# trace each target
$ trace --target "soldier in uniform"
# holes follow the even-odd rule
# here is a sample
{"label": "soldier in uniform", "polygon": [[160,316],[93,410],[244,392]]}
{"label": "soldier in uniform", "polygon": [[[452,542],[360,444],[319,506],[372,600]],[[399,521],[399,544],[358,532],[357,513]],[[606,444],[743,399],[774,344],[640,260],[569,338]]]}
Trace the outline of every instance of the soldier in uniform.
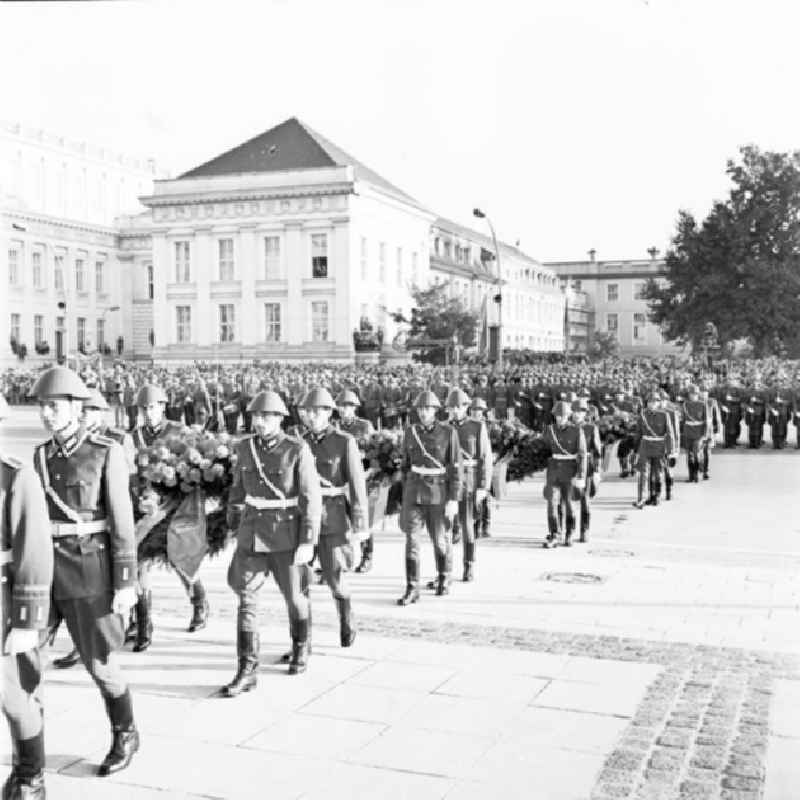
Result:
{"label": "soldier in uniform", "polygon": [[699,479],[701,452],[703,442],[708,435],[711,423],[708,406],[701,398],[697,387],[693,385],[688,388],[688,399],[684,401],[682,408],[683,425],[682,434],[683,444],[687,451],[688,481],[696,483]]}
{"label": "soldier in uniform", "polygon": [[580,542],[585,543],[588,538],[591,517],[590,504],[590,499],[594,498],[597,492],[602,466],[602,445],[600,439],[599,428],[596,423],[587,398],[581,397],[573,403],[573,421],[583,432],[587,450],[586,484],[584,488],[580,490]]}
{"label": "soldier in uniform", "polygon": [[725,394],[721,405],[721,409],[724,431],[724,446],[728,449],[736,447],[740,433],[742,417],[742,401],[737,390],[729,388]]}
{"label": "soldier in uniform", "polygon": [[313,455],[321,487],[322,503],[322,518],[318,547],[318,552],[323,576],[335,599],[340,625],[340,643],[342,647],[350,647],[356,636],[351,620],[351,597],[344,580],[344,573],[352,568],[353,552],[351,537],[359,539],[367,532],[367,498],[363,465],[357,443],[354,437],[333,427],[330,420],[334,407],[334,400],[326,389],[312,389],[304,399],[310,427],[304,438]]}
{"label": "soldier in uniform", "polygon": [[784,449],[788,433],[788,428],[792,413],[787,394],[784,390],[777,389],[774,398],[769,404],[767,420],[771,430],[771,436],[773,444],[773,449]]}
{"label": "soldier in uniform", "polygon": [[717,435],[721,425],[721,411],[718,403],[715,397],[710,396],[707,384],[702,384],[700,392],[700,397],[706,405],[708,409],[709,423],[707,434],[703,441],[701,456],[701,467],[703,475],[703,480],[709,480],[710,452],[715,445]]}
{"label": "soldier in uniform", "polygon": [[302,590],[301,570],[306,568],[319,534],[322,510],[321,488],[312,453],[305,442],[284,433],[280,425],[288,411],[281,397],[276,392],[266,391],[256,395],[248,408],[254,433],[240,441],[236,447],[237,458],[228,506],[228,525],[236,534],[236,549],[228,570],[228,584],[238,597],[237,634],[238,669],[234,679],[221,690],[224,696],[233,697],[256,687],[260,645],[257,616],[257,596],[267,577],[272,573],[287,605],[292,641],[292,655],[289,665],[289,674],[303,673],[307,667],[310,630],[308,601]]}
{"label": "soldier in uniform", "polygon": [[[676,440],[670,415],[658,407],[659,399],[658,394],[652,393],[647,397],[647,407],[638,414],[636,439],[638,459],[638,495],[633,507],[641,509],[646,505],[658,505],[660,499],[662,466],[665,459],[670,459],[670,466],[674,466]],[[646,502],[644,499],[646,490],[649,496]]]}
{"label": "soldier in uniform", "polygon": [[458,534],[463,540],[463,581],[468,582],[474,579],[476,511],[486,501],[491,482],[492,470],[492,452],[487,428],[482,421],[467,418],[467,410],[470,405],[470,398],[461,389],[453,389],[447,399],[447,405],[450,415],[450,423],[456,430],[461,450],[463,472],[462,476],[463,480],[457,515],[454,520],[453,533],[453,542],[457,542]]}
{"label": "soldier in uniform", "polygon": [[41,419],[53,438],[35,448],[34,463],[47,499],[54,560],[50,628],[53,633],[63,618],[84,665],[101,692],[112,727],[113,743],[98,772],[104,776],[126,768],[140,745],[134,721],[131,695],[115,654],[124,641],[123,619],[135,601],[135,546],[133,513],[129,489],[129,472],[122,447],[109,438],[88,432],[79,425],[83,402],[90,394],[75,373],[63,367],[54,367],[42,373],[30,393],[38,399]]}
{"label": "soldier in uniform", "polygon": [[[362,454],[362,458],[368,442],[374,433],[374,429],[370,421],[356,416],[356,409],[360,404],[357,394],[350,390],[343,390],[336,398],[336,404],[339,417],[338,426],[340,430],[353,436]],[[370,529],[369,536],[360,543],[360,562],[356,568],[356,573],[364,573],[369,572],[372,566],[372,557],[374,550],[374,537]],[[364,464],[365,469],[368,464]]]}
{"label": "soldier in uniform", "polygon": [[[41,686],[42,669],[40,649],[48,625],[53,567],[53,553],[47,507],[43,491],[34,471],[0,452],[0,530],[2,538],[0,557],[2,568],[2,661],[3,665],[2,708],[8,723],[12,747],[12,769],[3,787],[3,800],[45,800],[44,770],[45,762]],[[8,407],[4,396],[0,393],[0,420],[8,416]]]}
{"label": "soldier in uniform", "polygon": [[[493,503],[491,494],[493,490],[492,483],[492,466],[494,457],[491,451],[491,442],[489,442],[490,476],[487,493],[480,503],[476,502],[475,519],[474,524],[475,538],[489,538],[491,534],[490,529]],[[473,397],[469,410],[470,419],[481,424],[486,428],[487,403],[482,397]]]}
{"label": "soldier in uniform", "polygon": [[441,403],[434,392],[423,390],[413,402],[421,422],[409,425],[405,430],[402,448],[403,498],[399,524],[406,537],[405,563],[406,569],[406,592],[397,602],[403,606],[419,601],[420,548],[419,537],[421,531],[427,529],[433,545],[438,576],[436,583],[436,595],[441,596],[449,593],[449,581],[452,568],[452,547],[451,532],[453,519],[458,512],[458,501],[461,490],[461,461],[458,435],[452,427],[435,419]]}
{"label": "soldier in uniform", "polygon": [[750,401],[745,411],[745,422],[748,428],[748,445],[749,449],[756,449],[760,448],[763,442],[763,432],[765,421],[765,412],[764,401],[759,395],[754,393],[750,396]]}
{"label": "soldier in uniform", "polygon": [[550,453],[546,471],[544,493],[547,504],[548,535],[544,544],[545,548],[556,547],[560,534],[560,519],[565,522],[564,545],[570,547],[576,521],[573,503],[575,491],[584,489],[587,464],[587,447],[583,430],[578,426],[570,423],[572,409],[566,401],[558,401],[553,407],[552,414],[555,422],[546,427],[544,434],[544,442]]}
{"label": "soldier in uniform", "polygon": [[[177,422],[166,420],[164,412],[167,399],[162,389],[154,384],[146,384],[139,391],[137,400],[144,422],[135,429],[132,436],[135,446],[141,451],[171,436],[181,436],[185,430],[184,426]],[[129,640],[135,636],[134,652],[144,652],[152,642],[152,597],[149,574],[150,566],[140,561],[138,568],[136,615],[136,629],[129,627],[126,638]],[[206,627],[209,610],[209,606],[203,583],[199,578],[192,578],[182,570],[180,564],[172,564],[190,599],[193,609],[192,617],[188,627],[188,632],[195,632]],[[197,404],[193,419],[197,418],[198,411],[202,417],[204,408],[202,404]]]}
{"label": "soldier in uniform", "polygon": [[[679,437],[679,431],[681,431],[681,410],[678,404],[673,402],[667,390],[661,390],[660,394],[661,400],[661,408],[669,414],[675,436],[674,448],[677,452],[680,446]],[[674,465],[670,456],[673,454],[668,454],[663,461],[662,468],[664,474],[665,490],[665,498],[668,502],[672,499],[674,482],[673,469]]]}

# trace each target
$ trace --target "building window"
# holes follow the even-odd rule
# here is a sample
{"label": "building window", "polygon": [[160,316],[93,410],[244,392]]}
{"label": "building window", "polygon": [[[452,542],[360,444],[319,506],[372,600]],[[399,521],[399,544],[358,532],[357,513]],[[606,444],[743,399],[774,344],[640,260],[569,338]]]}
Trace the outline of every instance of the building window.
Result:
{"label": "building window", "polygon": [[572,287],[574,291],[581,291],[582,289],[582,280],[580,279],[575,279],[572,283]]}
{"label": "building window", "polygon": [[412,252],[411,265],[411,275],[412,285],[416,286],[419,280],[418,271],[418,255],[416,252]]}
{"label": "building window", "polygon": [[645,337],[646,315],[643,313],[637,313],[639,312],[633,314],[633,340],[640,343],[645,341],[646,335]]}
{"label": "building window", "polygon": [[397,247],[396,253],[397,287],[403,287],[403,252],[401,247]]}
{"label": "building window", "polygon": [[104,261],[96,261],[95,266],[95,285],[96,293],[99,295],[104,293]]}
{"label": "building window", "polygon": [[317,342],[327,342],[329,337],[328,314],[328,301],[313,301],[311,305],[312,313],[312,341]]}
{"label": "building window", "polygon": [[643,282],[638,282],[634,284],[634,299],[639,300],[644,299],[643,295],[645,288],[646,284]]}
{"label": "building window", "polygon": [[84,258],[78,258],[75,262],[75,288],[78,293],[82,293],[86,291],[85,281]]}
{"label": "building window", "polygon": [[14,339],[15,341],[19,342],[20,338],[21,315],[17,313],[12,313],[10,316],[10,338]]}
{"label": "building window", "polygon": [[368,278],[368,246],[366,237],[361,237],[360,263],[361,273],[361,280],[365,282]]}
{"label": "building window", "polygon": [[37,345],[41,344],[44,340],[44,315],[34,315],[34,344]]}
{"label": "building window", "polygon": [[153,300],[154,298],[154,269],[152,264],[146,264],[146,271],[147,293],[148,299]]}
{"label": "building window", "polygon": [[57,292],[64,292],[64,255],[58,255],[53,258],[53,281]]}
{"label": "building window", "polygon": [[86,346],[86,318],[78,317],[77,320],[77,345],[79,350],[85,350]]}
{"label": "building window", "polygon": [[190,242],[186,241],[179,241],[174,243],[175,249],[175,274],[177,283],[187,283],[191,281],[190,252]]}
{"label": "building window", "polygon": [[234,308],[234,304],[221,304],[219,307],[219,340],[221,343],[232,342],[235,340],[235,329]]}
{"label": "building window", "polygon": [[227,238],[218,240],[219,260],[219,281],[234,281],[234,243],[232,238]]}
{"label": "building window", "polygon": [[99,352],[101,351],[105,344],[105,319],[99,318],[96,322],[96,346]]}
{"label": "building window", "polygon": [[440,255],[440,253],[441,241],[439,237],[436,237],[434,241],[434,251],[436,255]]}
{"label": "building window", "polygon": [[42,288],[42,254],[39,250],[32,253],[32,279],[34,288]]}
{"label": "building window", "polygon": [[265,280],[272,280],[281,278],[281,271],[280,236],[267,236],[265,239]]}
{"label": "building window", "polygon": [[312,278],[328,278],[327,234],[312,234],[311,238],[312,264]]}
{"label": "building window", "polygon": [[386,244],[382,242],[379,245],[379,280],[381,283],[385,283],[386,277]]}
{"label": "building window", "polygon": [[21,247],[16,244],[8,249],[8,269],[9,285],[14,286],[18,285],[19,281],[19,262]]}
{"label": "building window", "polygon": [[280,303],[265,303],[265,341],[270,342],[281,342],[281,308]]}
{"label": "building window", "polygon": [[191,343],[191,306],[176,306],[176,341],[180,344]]}
{"label": "building window", "polygon": [[449,260],[453,260],[452,259],[451,247],[452,248],[451,242],[444,242],[444,257]]}
{"label": "building window", "polygon": [[607,332],[611,334],[616,338],[618,338],[619,320],[619,315],[615,313],[611,313],[606,315],[606,328]]}
{"label": "building window", "polygon": [[619,299],[619,284],[613,283],[607,284],[607,302],[617,302]]}

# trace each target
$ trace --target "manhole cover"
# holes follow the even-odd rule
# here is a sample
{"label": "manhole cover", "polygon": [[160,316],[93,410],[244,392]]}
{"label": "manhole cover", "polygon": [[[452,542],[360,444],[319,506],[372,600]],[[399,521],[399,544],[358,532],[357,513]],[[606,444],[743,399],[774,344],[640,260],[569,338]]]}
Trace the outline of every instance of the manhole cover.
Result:
{"label": "manhole cover", "polygon": [[603,550],[591,550],[587,551],[589,555],[604,557],[632,557],[636,554],[632,551],[621,549],[605,549]]}
{"label": "manhole cover", "polygon": [[604,582],[605,578],[598,575],[587,573],[557,572],[553,572],[542,575],[541,579],[547,581],[574,584],[596,584]]}

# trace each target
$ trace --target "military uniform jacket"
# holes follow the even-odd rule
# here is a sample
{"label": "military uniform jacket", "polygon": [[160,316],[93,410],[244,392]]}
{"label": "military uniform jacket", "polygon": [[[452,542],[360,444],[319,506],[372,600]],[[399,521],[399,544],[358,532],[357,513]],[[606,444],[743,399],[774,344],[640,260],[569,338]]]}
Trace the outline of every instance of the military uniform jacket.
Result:
{"label": "military uniform jacket", "polygon": [[461,491],[461,461],[459,439],[455,429],[448,424],[437,421],[428,429],[416,422],[405,429],[402,447],[403,458],[402,469],[404,480],[404,496],[417,505],[443,505],[449,501],[457,501]]}
{"label": "military uniform jacket", "polygon": [[352,529],[363,530],[367,525],[368,510],[365,478],[360,453],[355,439],[330,425],[320,437],[309,430],[304,437],[314,457],[322,494],[321,536],[336,536],[343,545],[347,543],[349,533]]}
{"label": "military uniform jacket", "polygon": [[492,468],[492,451],[487,426],[481,421],[467,418],[459,422],[451,423],[457,432],[462,458],[464,490],[468,492],[473,492],[477,489],[487,489],[491,486]]}
{"label": "military uniform jacket", "polygon": [[592,473],[596,471],[597,466],[600,462],[602,454],[602,446],[598,426],[593,422],[583,422],[581,426],[586,444],[587,452],[587,466],[588,472]]}
{"label": "military uniform jacket", "polygon": [[767,420],[770,426],[778,431],[786,432],[792,413],[791,406],[789,402],[788,395],[783,393],[771,400],[768,409]]}
{"label": "military uniform jacket", "polygon": [[683,404],[683,428],[682,430],[684,442],[688,445],[700,439],[703,439],[710,435],[711,425],[711,420],[708,406],[703,400],[686,400]]}
{"label": "military uniform jacket", "polygon": [[338,425],[339,429],[355,438],[360,448],[364,448],[368,439],[374,434],[374,429],[371,422],[355,416],[349,424],[342,420],[339,420]]}
{"label": "military uniform jacket", "polygon": [[129,487],[129,472],[122,447],[107,437],[80,429],[62,446],[52,439],[36,447],[34,455],[34,465],[45,492],[50,523],[69,524],[105,521],[107,531],[78,536],[78,534],[53,538],[54,560],[53,594],[56,599],[72,599],[98,596],[135,585],[136,563],[134,519]]}
{"label": "military uniform jacket", "polygon": [[260,436],[245,436],[236,446],[237,457],[229,497],[228,524],[233,529],[237,529],[238,546],[246,551],[258,553],[291,551],[304,544],[315,544],[318,540],[322,511],[322,501],[320,483],[313,456],[307,444],[300,439],[280,432],[267,442]]}
{"label": "military uniform jacket", "polygon": [[47,508],[41,485],[34,471],[18,462],[0,454],[0,534],[2,538],[2,641],[9,628],[42,629],[48,625],[51,586],[53,574],[53,554]]}
{"label": "military uniform jacket", "polygon": [[763,426],[765,422],[766,412],[764,402],[762,398],[754,395],[749,398],[745,411],[745,422],[748,427]]}
{"label": "military uniform jacket", "polygon": [[570,424],[563,428],[559,428],[555,425],[548,425],[544,432],[544,444],[550,452],[550,458],[548,459],[546,480],[548,484],[571,478],[582,479],[586,477],[586,439],[580,426]]}
{"label": "military uniform jacket", "polygon": [[179,422],[169,420],[165,420],[156,428],[146,425],[137,426],[134,430],[132,436],[136,449],[141,450],[150,446],[160,439],[163,439],[171,435],[181,435],[185,429],[183,425]]}
{"label": "military uniform jacket", "polygon": [[123,450],[130,474],[135,475],[137,471],[136,458],[136,448],[130,434],[123,430],[115,427],[108,426],[103,428],[98,428],[95,432],[101,436],[105,436],[115,441],[120,444]]}
{"label": "military uniform jacket", "polygon": [[728,393],[722,397],[720,405],[723,423],[726,428],[730,430],[738,433],[742,417],[742,401],[738,394]]}
{"label": "military uniform jacket", "polygon": [[653,410],[645,409],[638,415],[637,424],[638,454],[643,458],[662,458],[670,455],[676,450],[676,440],[669,413],[662,410]]}

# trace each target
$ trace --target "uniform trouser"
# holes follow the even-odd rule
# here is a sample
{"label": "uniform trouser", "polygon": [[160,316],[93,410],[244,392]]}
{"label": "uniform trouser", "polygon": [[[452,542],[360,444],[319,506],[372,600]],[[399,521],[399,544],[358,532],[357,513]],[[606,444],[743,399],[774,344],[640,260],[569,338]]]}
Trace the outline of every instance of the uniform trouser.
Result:
{"label": "uniform trouser", "polygon": [[475,554],[476,523],[475,504],[475,495],[474,491],[465,490],[460,498],[458,506],[458,512],[454,520],[453,532],[459,531],[462,539],[463,553],[463,564],[475,562]]}
{"label": "uniform trouser", "polygon": [[758,424],[749,425],[748,430],[749,446],[752,448],[756,448],[761,446],[763,438],[763,423],[756,423]]}
{"label": "uniform trouser", "polygon": [[251,433],[252,419],[252,413],[248,411],[244,411],[242,414],[243,418],[244,431],[247,433]]}
{"label": "uniform trouser", "polygon": [[188,426],[193,425],[195,421],[195,415],[194,406],[191,404],[184,404],[184,414],[185,424]]}
{"label": "uniform trouser", "polygon": [[84,665],[104,698],[117,698],[126,693],[128,687],[115,653],[124,643],[124,624],[122,616],[112,612],[112,593],[81,598],[65,599],[53,598],[51,605],[50,632],[54,634],[62,619],[65,621],[68,631]]}
{"label": "uniform trouser", "polygon": [[2,656],[2,685],[0,689],[2,696],[2,708],[10,729],[11,737],[14,741],[31,739],[42,731],[43,717],[43,707],[41,695],[41,685],[42,671],[40,650],[36,648],[22,654]]}
{"label": "uniform trouser", "polygon": [[580,502],[580,530],[581,534],[585,534],[589,530],[591,517],[590,498],[590,491],[588,485],[585,489],[581,491]]}
{"label": "uniform trouser", "polygon": [[708,475],[710,459],[711,437],[706,437],[703,441],[701,455],[701,467],[704,475]]}
{"label": "uniform trouser", "polygon": [[788,432],[788,426],[782,425],[771,426],[771,436],[774,449],[782,449],[785,445]]}
{"label": "uniform trouser", "polygon": [[114,423],[116,427],[125,429],[127,418],[126,410],[123,404],[115,401],[112,405],[114,412]]}
{"label": "uniform trouser", "polygon": [[381,416],[382,424],[383,428],[392,428],[396,426],[400,423],[400,415],[396,413],[391,415],[383,414]]}
{"label": "uniform trouser", "polygon": [[481,502],[476,509],[474,525],[474,531],[476,538],[480,535],[488,534],[491,523],[492,511],[492,500],[491,493],[487,493],[487,495]]}
{"label": "uniform trouser", "polygon": [[138,410],[137,406],[133,405],[133,406],[126,406],[127,420],[127,429],[130,431],[136,427],[138,415]]}
{"label": "uniform trouser", "polygon": [[639,463],[639,474],[638,491],[640,499],[645,495],[646,489],[651,497],[659,497],[661,490],[661,480],[663,468],[663,456],[654,456],[650,457],[640,456]]}
{"label": "uniform trouser", "polygon": [[562,473],[557,475],[548,474],[544,492],[547,503],[547,512],[548,530],[551,537],[558,535],[560,528],[560,518],[566,522],[566,533],[571,535],[575,528],[576,519],[572,493],[573,489],[572,475]]}
{"label": "uniform trouser", "polygon": [[318,547],[319,559],[323,577],[335,599],[349,599],[350,591],[344,579],[344,574],[351,569],[353,561],[351,545],[339,534],[326,534],[322,531],[319,538]]}
{"label": "uniform trouser", "polygon": [[286,603],[290,623],[309,620],[309,602],[302,589],[301,569],[306,569],[305,565],[299,567],[294,565],[294,550],[277,552],[261,553],[247,552],[243,547],[237,547],[228,570],[227,578],[229,587],[238,595],[239,603],[237,622],[239,631],[254,633],[258,631],[257,611],[258,607],[257,596],[267,577],[272,574]]}
{"label": "uniform trouser", "polygon": [[404,495],[401,517],[401,527],[406,536],[405,559],[408,585],[415,586],[419,583],[420,544],[419,537],[422,530],[427,529],[433,546],[438,575],[449,577],[452,570],[452,536],[448,521],[444,515],[444,504],[428,505],[417,505]]}
{"label": "uniform trouser", "polygon": [[[137,593],[141,596],[145,595],[151,590],[151,585],[150,572],[153,565],[146,561],[139,561],[137,567]],[[177,575],[188,595],[191,596],[192,592],[192,587],[200,580],[197,578],[191,580],[179,570],[175,569]]]}
{"label": "uniform trouser", "polygon": [[691,441],[687,440],[686,442],[687,464],[690,476],[699,471],[700,467],[701,456],[703,451],[703,439],[698,438]]}
{"label": "uniform trouser", "polygon": [[736,446],[739,436],[739,423],[735,426],[727,426],[724,431],[725,447],[728,448],[732,448]]}
{"label": "uniform trouser", "polygon": [[238,428],[239,411],[238,410],[234,413],[223,413],[226,431],[230,435],[236,435]]}

